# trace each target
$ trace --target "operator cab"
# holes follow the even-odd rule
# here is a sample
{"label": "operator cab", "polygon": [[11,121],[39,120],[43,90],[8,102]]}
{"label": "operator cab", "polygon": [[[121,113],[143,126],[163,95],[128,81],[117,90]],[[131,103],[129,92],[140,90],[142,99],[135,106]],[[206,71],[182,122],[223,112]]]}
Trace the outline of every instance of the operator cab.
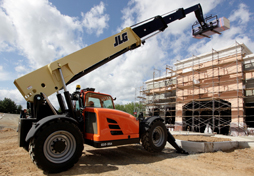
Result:
{"label": "operator cab", "polygon": [[95,90],[94,88],[90,88],[82,89],[80,92],[80,85],[77,85],[76,91],[72,94],[72,99],[74,107],[74,108],[76,111],[83,107],[87,107],[102,108],[106,108],[115,109],[113,101],[113,99],[110,95],[106,94],[103,94],[98,92],[94,92]]}

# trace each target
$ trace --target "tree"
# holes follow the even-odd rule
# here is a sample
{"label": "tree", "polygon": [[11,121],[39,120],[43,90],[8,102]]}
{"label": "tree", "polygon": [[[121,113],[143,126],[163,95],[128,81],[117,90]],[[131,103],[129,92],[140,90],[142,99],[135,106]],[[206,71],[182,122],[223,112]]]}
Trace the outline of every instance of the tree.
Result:
{"label": "tree", "polygon": [[115,105],[115,109],[116,109],[126,112],[125,106],[124,105],[116,104]]}
{"label": "tree", "polygon": [[22,107],[23,106],[19,105],[17,107],[17,114],[20,114],[21,110],[22,112]]}
{"label": "tree", "polygon": [[135,111],[138,115],[138,112],[142,112],[144,108],[144,107],[143,105],[136,102],[137,103],[132,102],[124,105],[117,104],[115,105],[115,109],[117,109],[128,113],[132,115],[134,115],[134,113]]}
{"label": "tree", "polygon": [[3,106],[3,102],[4,101],[0,100],[0,112],[4,112],[3,109],[4,111]]}
{"label": "tree", "polygon": [[128,113],[133,115],[134,113],[135,111],[136,113],[135,107],[135,103],[131,102],[132,103],[125,104],[126,112],[128,112]]}
{"label": "tree", "polygon": [[3,109],[5,113],[17,113],[17,107],[16,103],[9,98],[5,98],[3,101],[2,106],[3,104]]}
{"label": "tree", "polygon": [[4,98],[4,100],[0,100],[0,112],[9,113],[15,113],[19,114],[22,109],[22,106],[20,105],[17,106],[16,103],[9,98]]}

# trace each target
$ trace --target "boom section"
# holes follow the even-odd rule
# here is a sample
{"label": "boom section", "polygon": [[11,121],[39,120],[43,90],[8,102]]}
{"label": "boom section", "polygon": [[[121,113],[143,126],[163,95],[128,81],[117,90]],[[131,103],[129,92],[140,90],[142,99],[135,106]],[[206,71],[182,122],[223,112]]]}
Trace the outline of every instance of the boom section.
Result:
{"label": "boom section", "polygon": [[128,51],[132,47],[137,47],[141,45],[141,41],[139,37],[135,34],[131,28],[126,28],[119,33],[82,49],[69,55],[55,61],[45,66],[23,76],[15,80],[14,83],[25,99],[30,102],[33,102],[33,96],[42,92],[48,96],[60,90],[63,86],[59,72],[58,68],[61,68],[65,82],[69,82],[73,77],[82,71],[90,67],[99,63],[103,60],[115,55],[116,53]]}

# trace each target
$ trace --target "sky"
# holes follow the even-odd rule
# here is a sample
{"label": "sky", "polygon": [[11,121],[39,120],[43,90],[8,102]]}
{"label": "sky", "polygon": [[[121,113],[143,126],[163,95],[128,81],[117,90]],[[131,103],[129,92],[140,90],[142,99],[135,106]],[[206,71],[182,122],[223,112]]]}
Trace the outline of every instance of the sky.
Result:
{"label": "sky", "polygon": [[[13,83],[17,78],[85,47],[111,36],[132,25],[152,17],[170,12],[179,8],[187,8],[198,3],[202,6],[204,16],[215,15],[219,17],[227,17],[230,21],[230,29],[224,32],[220,35],[214,35],[209,39],[207,38],[199,40],[192,38],[191,31],[191,26],[196,20],[194,13],[191,13],[181,20],[171,23],[165,31],[147,40],[145,44],[135,50],[130,51],[88,74],[71,84],[67,87],[70,92],[74,92],[76,84],[80,84],[82,88],[90,87],[94,87],[96,91],[110,94],[118,99],[114,103],[125,104],[137,100],[134,94],[138,95],[140,87],[143,86],[145,81],[152,78],[154,70],[161,70],[161,74],[166,71],[166,65],[172,65],[177,60],[181,60],[191,56],[209,52],[213,49],[217,50],[232,45],[236,42],[243,43],[253,52],[254,50],[254,37],[253,33],[254,25],[254,1],[244,0],[194,0],[190,1],[184,0],[128,0],[123,1],[115,0],[77,0],[73,1],[65,0],[0,0],[0,99],[9,98],[25,107],[26,102]],[[50,99],[56,107],[57,101],[55,95],[50,95]],[[157,76],[161,76],[158,71]]]}

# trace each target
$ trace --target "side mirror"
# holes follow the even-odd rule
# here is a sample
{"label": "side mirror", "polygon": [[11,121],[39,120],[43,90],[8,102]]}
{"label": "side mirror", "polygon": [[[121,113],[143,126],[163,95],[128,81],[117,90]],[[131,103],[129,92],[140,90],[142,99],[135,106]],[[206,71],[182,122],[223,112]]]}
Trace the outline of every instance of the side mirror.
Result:
{"label": "side mirror", "polygon": [[80,107],[80,112],[84,112],[82,111],[86,108],[84,107]]}
{"label": "side mirror", "polygon": [[143,112],[139,112],[139,114],[137,118],[139,121],[143,121],[144,119]]}
{"label": "side mirror", "polygon": [[116,100],[116,96],[113,100],[115,101]]}

